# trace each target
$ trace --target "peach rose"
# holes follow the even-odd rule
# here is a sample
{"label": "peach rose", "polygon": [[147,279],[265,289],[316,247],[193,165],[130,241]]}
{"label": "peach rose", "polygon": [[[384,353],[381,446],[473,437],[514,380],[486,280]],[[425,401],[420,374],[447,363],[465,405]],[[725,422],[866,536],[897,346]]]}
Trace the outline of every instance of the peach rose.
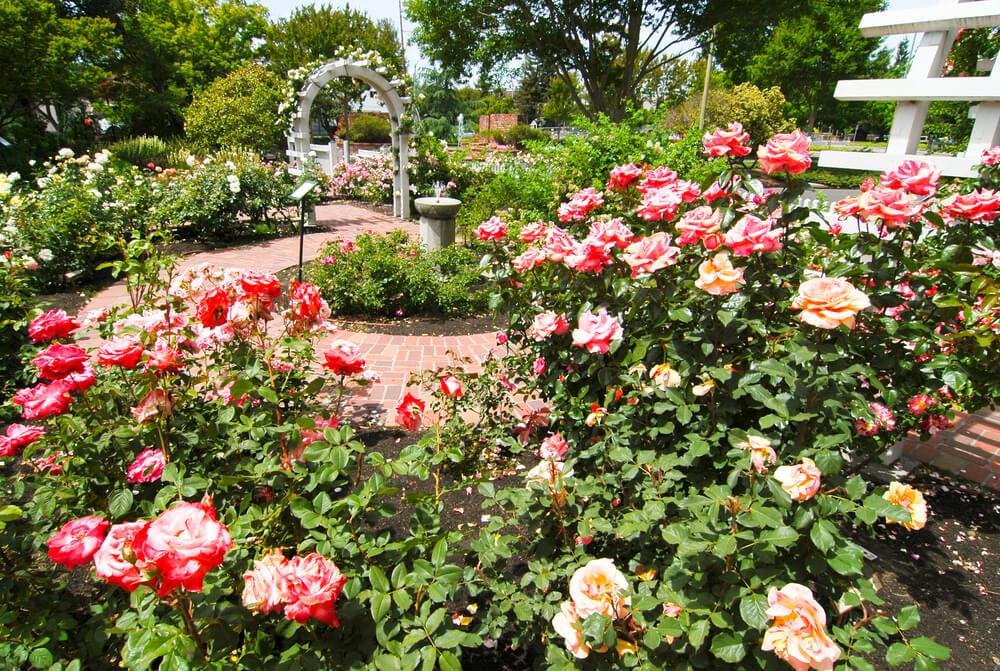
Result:
{"label": "peach rose", "polygon": [[642,274],[648,274],[675,264],[679,248],[672,246],[670,235],[663,232],[659,232],[652,235],[638,239],[627,247],[623,256],[624,261],[631,267],[633,279]]}
{"label": "peach rose", "polygon": [[623,618],[628,615],[631,602],[630,597],[622,595],[630,589],[626,577],[615,566],[610,558],[593,559],[582,567],[576,570],[570,581],[569,592],[577,613],[584,619],[595,613],[615,619]]}
{"label": "peach rose", "polygon": [[773,219],[762,220],[752,215],[744,215],[730,230],[726,232],[724,244],[731,249],[736,256],[748,256],[755,252],[771,252],[779,250],[782,246],[780,240],[782,229],[772,229]]}
{"label": "peach rose", "polygon": [[856,202],[856,214],[866,220],[881,220],[886,226],[895,227],[901,227],[911,220],[921,215],[923,208],[922,201],[916,196],[901,189],[893,189],[883,186],[877,186],[862,193]]}
{"label": "peach rose", "polygon": [[713,295],[722,296],[738,291],[739,285],[744,283],[743,271],[734,267],[730,261],[726,251],[722,251],[699,265],[699,277],[695,282],[695,286]]}
{"label": "peach rose", "polygon": [[926,525],[928,512],[926,503],[922,493],[911,486],[897,482],[892,482],[887,491],[883,494],[883,498],[893,504],[901,506],[909,512],[911,517],[910,522],[896,522],[892,520],[886,520],[890,523],[897,523],[910,530],[920,530]]}
{"label": "peach rose", "polygon": [[784,170],[792,174],[802,173],[810,167],[812,162],[809,152],[810,138],[799,130],[793,131],[795,132],[775,135],[764,145],[758,148],[758,158],[761,169],[769,175]]}
{"label": "peach rose", "polygon": [[774,651],[777,656],[788,663],[796,671],[832,671],[834,663],[839,659],[840,649],[829,637],[825,630],[826,620],[825,612],[814,599],[810,589],[795,583],[790,583],[781,589],[772,588],[768,595],[769,606],[767,613],[775,622],[765,633],[762,649],[766,651]]}
{"label": "peach rose", "polygon": [[802,502],[811,499],[819,490],[821,482],[821,472],[811,459],[803,458],[800,464],[782,466],[776,469],[774,477],[793,500]]}
{"label": "peach rose", "polygon": [[768,464],[774,464],[777,460],[776,454],[769,440],[760,436],[748,435],[747,440],[742,442],[737,445],[738,448],[748,450],[751,456],[751,462],[754,469],[759,473],[768,473]]}
{"label": "peach rose", "polygon": [[288,562],[280,551],[275,550],[255,562],[252,569],[244,574],[243,578],[245,582],[242,594],[242,603],[246,608],[267,614],[272,612],[282,607],[286,600],[288,591],[287,580]]}
{"label": "peach rose", "polygon": [[791,305],[792,309],[803,310],[798,319],[819,328],[830,329],[843,325],[853,329],[856,313],[871,306],[869,298],[842,278],[822,277],[808,280],[801,285],[798,293]]}
{"label": "peach rose", "polygon": [[553,335],[563,335],[569,332],[570,326],[564,313],[558,315],[551,311],[546,311],[536,315],[531,326],[528,330],[528,334],[537,341],[541,341],[545,340]]}
{"label": "peach rose", "polygon": [[656,385],[662,389],[678,387],[682,382],[680,374],[667,363],[663,363],[655,366],[650,370],[650,376]]}
{"label": "peach rose", "polygon": [[568,651],[580,660],[589,656],[591,649],[584,641],[582,627],[582,623],[574,605],[572,601],[564,601],[559,612],[552,618],[552,625],[557,635],[563,637]]}
{"label": "peach rose", "polygon": [[148,392],[146,396],[140,401],[139,405],[131,409],[132,414],[138,423],[142,424],[160,417],[169,416],[172,410],[173,403],[168,393],[160,389],[156,388]]}
{"label": "peach rose", "polygon": [[592,353],[604,354],[608,352],[612,340],[621,340],[623,336],[623,329],[616,318],[608,314],[606,309],[601,307],[596,315],[590,311],[586,311],[580,315],[577,328],[572,332],[573,346],[581,347]]}
{"label": "peach rose", "polygon": [[719,234],[722,217],[720,211],[704,205],[695,208],[685,213],[677,225],[677,230],[682,233],[677,239],[677,244],[681,246],[692,244],[702,241],[706,249],[711,250],[718,248],[722,241],[721,235]]}
{"label": "peach rose", "polygon": [[549,459],[541,461],[525,473],[525,478],[528,484],[533,483],[548,485],[552,489],[559,480],[564,480],[572,476],[573,472],[571,468],[567,468],[565,462]]}

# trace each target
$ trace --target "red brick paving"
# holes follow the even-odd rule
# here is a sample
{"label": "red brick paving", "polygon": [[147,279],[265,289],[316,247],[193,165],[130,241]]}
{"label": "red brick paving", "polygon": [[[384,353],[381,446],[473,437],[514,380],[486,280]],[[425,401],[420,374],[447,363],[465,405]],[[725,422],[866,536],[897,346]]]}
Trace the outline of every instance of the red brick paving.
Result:
{"label": "red brick paving", "polygon": [[[421,336],[405,336],[339,331],[328,339],[343,338],[359,344],[371,369],[379,373],[382,380],[352,397],[352,405],[357,412],[377,415],[392,424],[395,404],[403,394],[409,374],[449,363],[449,353],[468,358],[475,362],[470,366],[474,371],[496,344],[494,333],[437,337]],[[1000,492],[1000,411],[987,408],[961,418],[953,429],[939,433],[925,444],[911,438],[904,441],[904,455],[960,476]],[[362,208],[344,204],[317,207],[317,223],[328,230],[306,235],[304,253],[306,259],[315,258],[324,244],[332,240],[351,240],[361,232],[370,231],[382,233],[397,229],[404,229],[414,238],[418,233],[418,223],[401,220]],[[225,267],[235,267],[275,272],[296,264],[298,256],[298,238],[291,237],[245,246],[191,255],[182,262],[182,267],[190,267],[206,262]],[[99,293],[89,302],[84,311],[108,307],[128,302],[123,284],[116,284]]]}

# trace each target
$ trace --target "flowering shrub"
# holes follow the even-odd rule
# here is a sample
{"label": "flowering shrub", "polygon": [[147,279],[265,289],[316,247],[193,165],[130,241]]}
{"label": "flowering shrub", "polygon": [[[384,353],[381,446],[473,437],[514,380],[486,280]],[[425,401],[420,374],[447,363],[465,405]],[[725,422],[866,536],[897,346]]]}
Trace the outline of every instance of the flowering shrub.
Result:
{"label": "flowering shrub", "polygon": [[387,529],[397,512],[387,498],[400,488],[395,479],[426,475],[426,465],[403,454],[389,463],[356,440],[342,413],[350,391],[374,377],[356,346],[342,340],[321,349],[318,340],[330,332],[329,310],[314,286],[300,283],[287,292],[274,276],[258,272],[203,267],[177,272],[168,262],[130,266],[134,302],[87,323],[55,310],[36,316],[27,331],[33,343],[24,354],[35,382],[15,394],[9,406],[22,416],[0,431],[0,456],[6,475],[0,489],[0,536],[6,568],[0,577],[0,658],[13,668],[104,668],[110,665],[132,669],[247,668],[415,668],[424,662],[459,669],[454,649],[479,640],[449,623],[445,602],[453,596],[463,571],[446,560],[457,534],[440,527],[434,505],[418,503],[412,524],[405,517]]}
{"label": "flowering shrub", "polygon": [[337,164],[329,178],[330,195],[336,199],[352,199],[375,203],[389,203],[392,199],[394,175],[391,156],[381,154],[370,158],[359,158],[351,163],[344,162]]}
{"label": "flowering shrub", "polygon": [[[489,275],[497,287],[492,303],[512,321],[508,336],[525,391],[538,394],[550,407],[548,439],[527,446],[540,457],[523,488],[479,488],[496,513],[474,543],[479,564],[469,592],[490,605],[482,631],[495,638],[507,630],[524,646],[544,644],[548,668],[567,668],[586,657],[590,668],[779,668],[872,669],[865,656],[883,645],[892,664],[916,660],[918,668],[935,668],[948,651],[929,639],[897,636],[917,622],[915,608],[894,616],[874,613],[882,601],[864,573],[863,549],[844,533],[847,526],[867,527],[880,517],[917,531],[929,515],[920,493],[896,482],[887,492],[873,491],[856,471],[911,430],[926,435],[946,426],[956,411],[972,411],[996,399],[997,265],[993,263],[1000,206],[993,191],[941,185],[926,165],[904,165],[838,206],[845,219],[829,224],[795,203],[801,182],[781,192],[760,192],[741,166],[745,137],[735,128],[705,135],[706,153],[736,159],[706,191],[668,169],[625,165],[614,167],[603,190],[583,189],[558,209],[559,218],[490,236]],[[764,169],[796,174],[808,167],[807,139],[798,132],[776,136],[758,149]],[[525,569],[511,576],[508,563],[514,547],[531,559]]]}

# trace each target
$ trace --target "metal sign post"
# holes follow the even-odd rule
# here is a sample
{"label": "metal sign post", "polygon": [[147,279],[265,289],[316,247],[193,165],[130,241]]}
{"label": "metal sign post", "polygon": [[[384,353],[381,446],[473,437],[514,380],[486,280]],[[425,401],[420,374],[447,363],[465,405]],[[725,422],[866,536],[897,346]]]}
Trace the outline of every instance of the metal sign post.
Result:
{"label": "metal sign post", "polygon": [[289,196],[289,200],[297,204],[299,211],[299,248],[298,271],[298,281],[301,283],[303,279],[304,245],[304,230],[305,224],[307,203],[303,202],[306,196],[310,193],[318,186],[318,181],[307,179],[301,182]]}

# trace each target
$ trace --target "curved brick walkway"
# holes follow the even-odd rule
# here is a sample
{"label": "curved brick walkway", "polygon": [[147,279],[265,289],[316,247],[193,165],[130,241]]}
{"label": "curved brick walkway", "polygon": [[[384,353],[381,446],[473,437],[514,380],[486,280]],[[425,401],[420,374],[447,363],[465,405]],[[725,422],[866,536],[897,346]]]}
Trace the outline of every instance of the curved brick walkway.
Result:
{"label": "curved brick walkway", "polygon": [[[450,363],[450,353],[471,359],[473,371],[495,346],[495,333],[455,336],[399,336],[371,333],[358,333],[340,330],[328,339],[344,338],[359,345],[372,370],[379,373],[381,381],[355,394],[351,402],[355,417],[378,418],[392,424],[395,405],[403,394],[409,374]],[[904,455],[1000,491],[1000,411],[987,408],[960,419],[952,430],[941,432],[925,444],[911,438],[904,441]],[[351,240],[360,233],[369,231],[382,233],[401,228],[414,237],[419,233],[417,224],[347,204],[336,204],[317,207],[317,223],[327,231],[307,235],[305,239],[305,259],[314,258],[324,244],[333,240]],[[185,258],[181,265],[186,268],[208,261],[216,265],[276,272],[297,263],[298,238],[291,237],[251,245],[195,254]],[[127,302],[127,295],[122,284],[116,284],[99,293],[89,302],[84,311],[103,308]]]}
{"label": "curved brick walkway", "polygon": [[[379,373],[380,381],[365,389],[356,390],[351,400],[355,417],[370,419],[378,418],[392,424],[395,405],[403,395],[407,379],[410,374],[450,363],[452,354],[471,359],[474,363],[466,368],[476,369],[496,344],[494,333],[436,337],[391,335],[340,330],[316,344],[319,351],[324,350],[326,342],[336,339],[347,339],[359,346],[371,370]],[[305,235],[304,258],[308,260],[317,256],[324,244],[336,240],[352,240],[362,232],[384,233],[401,228],[416,238],[419,228],[417,223],[402,220],[363,208],[345,204],[317,206],[317,223],[328,231]],[[224,267],[235,267],[266,272],[276,272],[296,264],[298,257],[298,237],[289,237],[249,245],[194,254],[183,259],[180,268],[193,267],[205,262]],[[107,288],[93,297],[81,312],[111,307],[128,302],[128,296],[123,284],[119,283]]]}

